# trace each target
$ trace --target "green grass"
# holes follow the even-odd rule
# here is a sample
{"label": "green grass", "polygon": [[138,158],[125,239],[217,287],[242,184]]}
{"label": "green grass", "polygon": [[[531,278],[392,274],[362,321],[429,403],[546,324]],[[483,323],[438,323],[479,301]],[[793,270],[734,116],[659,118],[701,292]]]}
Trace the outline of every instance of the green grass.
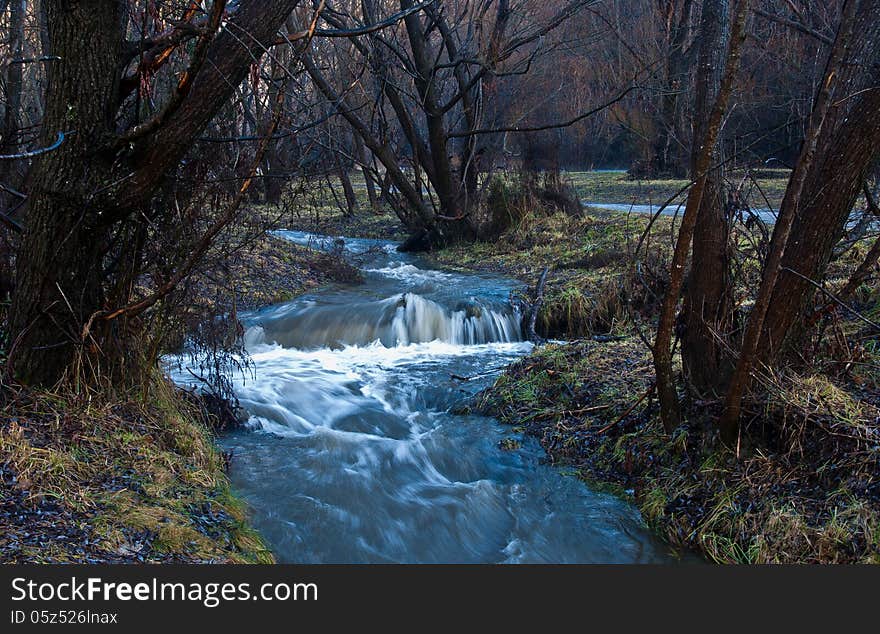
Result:
{"label": "green grass", "polygon": [[[645,204],[658,205],[664,203],[689,184],[687,180],[632,180],[623,172],[567,172],[566,176],[575,188],[582,199],[596,203]],[[763,172],[759,171],[754,174],[754,181],[743,172],[734,172],[728,175],[728,186],[736,189],[741,188],[744,200],[754,208],[766,208],[765,195],[773,208],[778,210],[788,182],[786,178],[778,178],[776,173],[771,173],[769,179]],[[676,201],[682,202],[685,196],[680,196]]]}
{"label": "green grass", "polygon": [[[89,561],[119,561],[225,563],[271,563],[274,557],[248,524],[245,506],[232,493],[225,472],[225,459],[214,446],[213,437],[198,413],[177,395],[176,389],[158,378],[142,392],[104,404],[96,394],[18,393],[7,399],[0,420],[0,464],[4,464],[3,494],[10,504],[18,504],[18,513],[37,513],[43,523],[38,526],[11,522],[1,527],[0,558],[9,563],[83,563]],[[53,534],[80,534],[75,540],[52,539]],[[13,516],[0,513],[0,525]]]}
{"label": "green grass", "polygon": [[612,343],[582,342],[541,347],[530,357],[510,367],[477,401],[475,408],[523,430],[541,442],[553,463],[571,468],[591,487],[619,495],[636,503],[646,523],[677,548],[694,551],[717,563],[880,563],[880,499],[873,492],[880,477],[880,450],[871,439],[880,410],[822,375],[781,379],[776,391],[753,405],[763,409],[761,425],[776,425],[800,433],[800,451],[780,452],[758,446],[745,448],[739,460],[719,449],[710,426],[711,412],[703,410],[670,437],[664,433],[651,399],[640,401],[650,389],[653,377],[650,355],[642,345],[631,339]]}

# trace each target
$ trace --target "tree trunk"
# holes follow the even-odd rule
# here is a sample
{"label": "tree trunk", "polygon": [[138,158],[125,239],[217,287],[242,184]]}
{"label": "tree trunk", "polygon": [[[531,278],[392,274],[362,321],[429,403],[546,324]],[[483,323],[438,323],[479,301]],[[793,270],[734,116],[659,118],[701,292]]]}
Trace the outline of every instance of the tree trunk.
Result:
{"label": "tree trunk", "polygon": [[746,37],[745,27],[751,0],[739,0],[731,32],[731,38],[724,75],[706,129],[706,133],[695,168],[697,179],[689,194],[685,211],[675,248],[671,267],[669,287],[663,301],[653,353],[661,415],[666,432],[670,432],[680,424],[680,408],[672,368],[672,333],[687,260],[689,254],[697,220],[712,162],[713,153],[739,68],[742,54],[742,45]]}
{"label": "tree trunk", "polygon": [[[439,92],[434,77],[434,61],[437,55],[430,48],[421,19],[417,12],[408,15],[404,20],[412,53],[417,71],[417,75],[414,79],[424,113],[430,151],[431,169],[428,174],[440,204],[441,214],[445,217],[435,224],[445,242],[455,241],[465,237],[473,237],[473,233],[461,203],[461,192],[454,176],[444,115],[439,103]],[[414,5],[413,0],[400,0],[401,11],[411,9]]]}
{"label": "tree trunk", "polygon": [[[50,385],[62,377],[83,342],[98,353],[108,352],[97,332],[93,341],[81,342],[82,328],[91,316],[104,308],[104,260],[112,230],[130,237],[138,233],[123,225],[151,200],[171,169],[176,168],[194,141],[246,77],[249,67],[274,43],[276,33],[299,0],[241,0],[232,20],[236,24],[222,30],[211,42],[205,63],[187,92],[156,128],[122,144],[115,130],[122,58],[124,4],[114,0],[96,0],[88,3],[65,0],[45,0],[51,52],[61,58],[53,62],[41,140],[48,146],[59,132],[70,133],[58,149],[38,157],[33,172],[26,227],[16,264],[16,283],[11,314],[12,359],[19,378],[31,384]],[[103,362],[96,358],[95,370],[99,373]]]}
{"label": "tree trunk", "polygon": [[[729,228],[725,202],[723,168],[719,167],[708,174],[694,234],[692,261],[683,307],[685,329],[682,338],[682,360],[685,379],[691,392],[700,399],[724,394],[731,369],[722,339],[731,324],[732,307],[728,237]],[[695,91],[693,144],[691,164],[691,178],[698,178],[696,167],[701,148],[700,143],[705,138],[712,106],[718,92],[729,35],[729,0],[705,0],[703,4],[699,38],[699,58]],[[711,163],[719,166],[722,162],[722,143],[717,143]]]}
{"label": "tree trunk", "polygon": [[357,213],[358,209],[358,200],[349,175],[348,166],[337,156],[336,162],[338,175],[341,182],[346,203],[346,209],[347,215],[351,216]]}
{"label": "tree trunk", "polygon": [[[758,294],[749,316],[738,361],[725,402],[725,410],[719,424],[723,442],[732,447],[738,440],[742,399],[750,384],[752,372],[765,354],[759,351],[759,345],[778,280],[782,271],[783,261],[796,219],[801,214],[800,209],[819,149],[827,146],[822,142],[825,132],[833,125],[830,115],[842,70],[850,48],[855,18],[861,9],[859,0],[846,0],[838,32],[815,103],[808,132],[781,206]],[[782,313],[792,312],[796,315],[807,294],[805,290],[800,296],[782,297],[777,300],[789,300]],[[843,173],[836,176],[844,182],[852,178],[851,172],[856,172],[856,195],[864,179],[865,173],[848,169]],[[871,121],[870,114],[850,112],[850,120],[860,122]],[[849,169],[856,166],[844,161]],[[850,210],[855,200],[854,195],[850,202]]]}
{"label": "tree trunk", "polygon": [[17,260],[16,285],[11,313],[11,332],[16,336],[11,354],[18,375],[24,382],[48,385],[58,380],[70,363],[79,338],[79,327],[103,304],[102,279],[102,254],[109,233],[101,218],[103,209],[92,202],[94,192],[106,187],[112,157],[103,156],[94,148],[112,132],[113,113],[110,105],[116,102],[119,73],[117,66],[122,40],[122,4],[112,0],[90,3],[72,3],[59,0],[47,2],[48,25],[51,49],[61,59],[55,62],[48,90],[41,142],[49,146],[59,132],[71,133],[57,150],[41,156],[33,170],[26,227]]}
{"label": "tree trunk", "polygon": [[781,264],[781,274],[774,289],[765,320],[760,347],[762,360],[779,360],[795,350],[803,332],[799,324],[815,293],[815,287],[808,280],[822,280],[833,255],[835,246],[843,236],[850,213],[858,198],[861,187],[880,157],[880,89],[880,45],[880,0],[863,0],[856,23],[850,53],[842,66],[842,75],[835,93],[829,124],[825,127],[816,157],[806,177],[799,208]]}
{"label": "tree trunk", "polygon": [[[281,156],[281,147],[284,143],[285,139],[270,141],[266,152],[264,164],[264,190],[266,203],[277,206],[281,201],[285,183],[285,166]],[[271,76],[267,93],[267,102],[270,106],[263,115],[261,125],[261,135],[273,124],[273,114],[271,106],[280,98],[279,93],[285,84],[285,78],[283,64],[288,62],[290,57],[290,50],[285,47],[279,56],[273,58],[271,62]]]}
{"label": "tree trunk", "polygon": [[391,148],[373,135],[369,127],[348,105],[345,98],[336,93],[309,55],[304,55],[302,59],[304,67],[317,88],[360,137],[368,148],[386,169],[386,179],[398,189],[405,199],[408,209],[412,212],[411,216],[406,216],[398,209],[398,215],[405,226],[414,231],[426,230],[433,227],[433,215],[423,202],[419,192],[402,171],[397,157]]}

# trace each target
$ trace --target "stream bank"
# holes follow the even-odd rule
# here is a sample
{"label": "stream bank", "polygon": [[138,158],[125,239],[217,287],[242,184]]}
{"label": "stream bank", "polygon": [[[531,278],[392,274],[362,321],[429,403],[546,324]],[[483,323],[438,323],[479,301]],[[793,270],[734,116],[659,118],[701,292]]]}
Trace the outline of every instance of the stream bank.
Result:
{"label": "stream bank", "polygon": [[[842,321],[840,337],[852,337],[860,363],[838,364],[827,358],[825,366],[800,368],[779,374],[748,401],[748,429],[757,444],[743,446],[738,460],[720,449],[713,429],[721,402],[687,403],[688,421],[670,437],[663,432],[652,391],[653,371],[649,350],[640,340],[631,320],[636,314],[648,339],[664,289],[669,240],[649,239],[639,268],[634,272],[629,257],[647,222],[642,216],[594,214],[582,219],[538,218],[493,243],[456,246],[436,254],[438,261],[466,270],[503,271],[533,286],[545,267],[551,268],[546,289],[547,301],[538,319],[539,331],[547,337],[571,340],[566,344],[544,346],[511,367],[479,398],[474,411],[493,416],[540,442],[552,462],[569,469],[594,488],[611,491],[636,505],[650,526],[669,543],[721,563],[880,563],[880,418],[876,346],[864,345],[864,325],[852,319]],[[793,451],[761,441],[767,428],[786,438]],[[877,284],[866,290],[866,309],[877,311]],[[669,220],[660,218],[653,231],[659,236],[671,235]]]}
{"label": "stream bank", "polygon": [[880,451],[873,440],[880,411],[821,375],[788,378],[771,398],[747,404],[763,412],[750,426],[781,425],[800,437],[801,451],[791,452],[746,446],[739,460],[720,450],[713,430],[713,417],[719,414],[720,403],[707,403],[670,437],[663,431],[653,393],[653,369],[649,353],[639,341],[631,339],[617,342],[584,341],[541,347],[531,356],[509,367],[498,381],[478,398],[474,410],[493,416],[538,440],[553,463],[568,469],[592,486],[632,501],[655,532],[679,548],[694,551],[717,563],[880,563]]}
{"label": "stream bank", "polygon": [[[290,301],[240,315],[254,372],[234,379],[235,394],[251,415],[251,429],[224,436],[220,445],[234,455],[230,475],[235,489],[251,507],[253,522],[282,563],[514,563],[659,562],[675,560],[668,548],[649,533],[633,507],[603,492],[592,491],[544,463],[542,448],[528,437],[511,438],[508,431],[491,418],[458,412],[477,392],[490,386],[503,368],[530,352],[532,345],[522,340],[521,317],[509,297],[520,283],[494,274],[459,273],[433,268],[429,260],[397,253],[394,243],[356,239],[328,239],[297,232],[278,232],[283,238],[324,249],[343,248],[360,269],[365,283],[332,285]],[[187,382],[184,363],[173,378]]]}
{"label": "stream bank", "polygon": [[[217,445],[216,423],[198,403],[186,398],[156,370],[147,381],[126,393],[67,389],[33,390],[11,384],[0,388],[0,563],[269,563],[275,560],[262,539],[251,527],[246,507],[231,489],[227,475],[228,457]],[[201,273],[191,280],[192,315],[222,313],[286,300],[329,283],[352,279],[353,269],[336,256],[300,247],[280,238],[267,236],[249,244],[246,252],[231,253],[221,269]]]}

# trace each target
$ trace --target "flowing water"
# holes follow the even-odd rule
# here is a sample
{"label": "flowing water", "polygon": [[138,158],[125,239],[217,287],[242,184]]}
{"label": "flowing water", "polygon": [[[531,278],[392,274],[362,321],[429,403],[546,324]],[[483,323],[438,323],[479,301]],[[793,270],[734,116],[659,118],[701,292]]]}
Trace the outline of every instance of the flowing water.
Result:
{"label": "flowing water", "polygon": [[514,433],[491,419],[450,413],[465,399],[491,383],[504,367],[530,351],[531,345],[522,341],[519,316],[508,300],[516,283],[496,276],[454,274],[433,269],[416,257],[398,254],[392,244],[363,240],[321,240],[303,233],[283,232],[283,236],[298,243],[343,250],[363,270],[365,284],[331,288],[244,316],[246,345],[255,365],[253,373],[236,378],[235,390],[255,429],[226,437],[221,444],[233,453],[231,476],[235,488],[250,504],[255,524],[281,562],[306,563],[429,562],[448,563],[487,562],[656,562],[670,560],[667,549],[646,531],[635,508],[610,496],[590,491],[581,481],[543,463],[543,452],[535,440],[523,439],[521,450],[503,451],[498,443]]}

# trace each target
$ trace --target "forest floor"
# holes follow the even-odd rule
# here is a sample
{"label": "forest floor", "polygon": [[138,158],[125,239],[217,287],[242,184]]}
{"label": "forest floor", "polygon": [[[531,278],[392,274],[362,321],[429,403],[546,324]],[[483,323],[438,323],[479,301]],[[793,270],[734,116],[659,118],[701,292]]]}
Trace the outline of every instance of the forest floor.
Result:
{"label": "forest floor", "polygon": [[[546,300],[538,318],[538,332],[555,340],[508,369],[472,406],[512,426],[512,431],[537,437],[553,463],[564,466],[594,487],[633,501],[649,525],[671,543],[719,563],[880,563],[880,349],[874,332],[846,315],[835,316],[816,362],[807,367],[792,368],[764,378],[748,404],[744,438],[737,458],[720,448],[712,425],[721,408],[718,401],[685,402],[687,422],[671,436],[663,432],[653,391],[653,368],[647,342],[653,340],[653,324],[665,287],[669,251],[675,231],[675,220],[661,217],[644,242],[637,267],[632,256],[649,220],[644,216],[588,209],[584,217],[529,217],[495,241],[454,246],[433,254],[439,265],[455,269],[499,272],[523,280],[526,296],[547,267]],[[627,202],[626,196],[642,195],[620,173],[571,175],[584,199],[600,202]],[[383,225],[395,221],[389,216],[353,221],[325,208],[322,222],[308,228],[335,234],[388,238]],[[860,309],[871,319],[880,318],[880,289],[871,284],[859,292]],[[760,180],[761,199],[777,206],[785,187],[784,178]],[[649,185],[661,203],[685,183],[664,181]],[[840,281],[865,252],[859,245],[838,265]]]}
{"label": "forest floor", "polygon": [[[270,563],[274,558],[258,535],[249,528],[246,508],[231,491],[225,472],[229,460],[214,444],[218,418],[203,401],[188,396],[157,373],[127,393],[88,390],[67,385],[65,389],[36,391],[0,384],[0,562],[9,563]],[[181,296],[173,299],[191,307],[182,320],[186,327],[188,316],[211,315],[284,301],[331,281],[351,279],[354,270],[335,257],[296,246],[280,238],[265,236],[238,248],[231,243],[218,245],[228,256],[222,265],[196,275]]]}

